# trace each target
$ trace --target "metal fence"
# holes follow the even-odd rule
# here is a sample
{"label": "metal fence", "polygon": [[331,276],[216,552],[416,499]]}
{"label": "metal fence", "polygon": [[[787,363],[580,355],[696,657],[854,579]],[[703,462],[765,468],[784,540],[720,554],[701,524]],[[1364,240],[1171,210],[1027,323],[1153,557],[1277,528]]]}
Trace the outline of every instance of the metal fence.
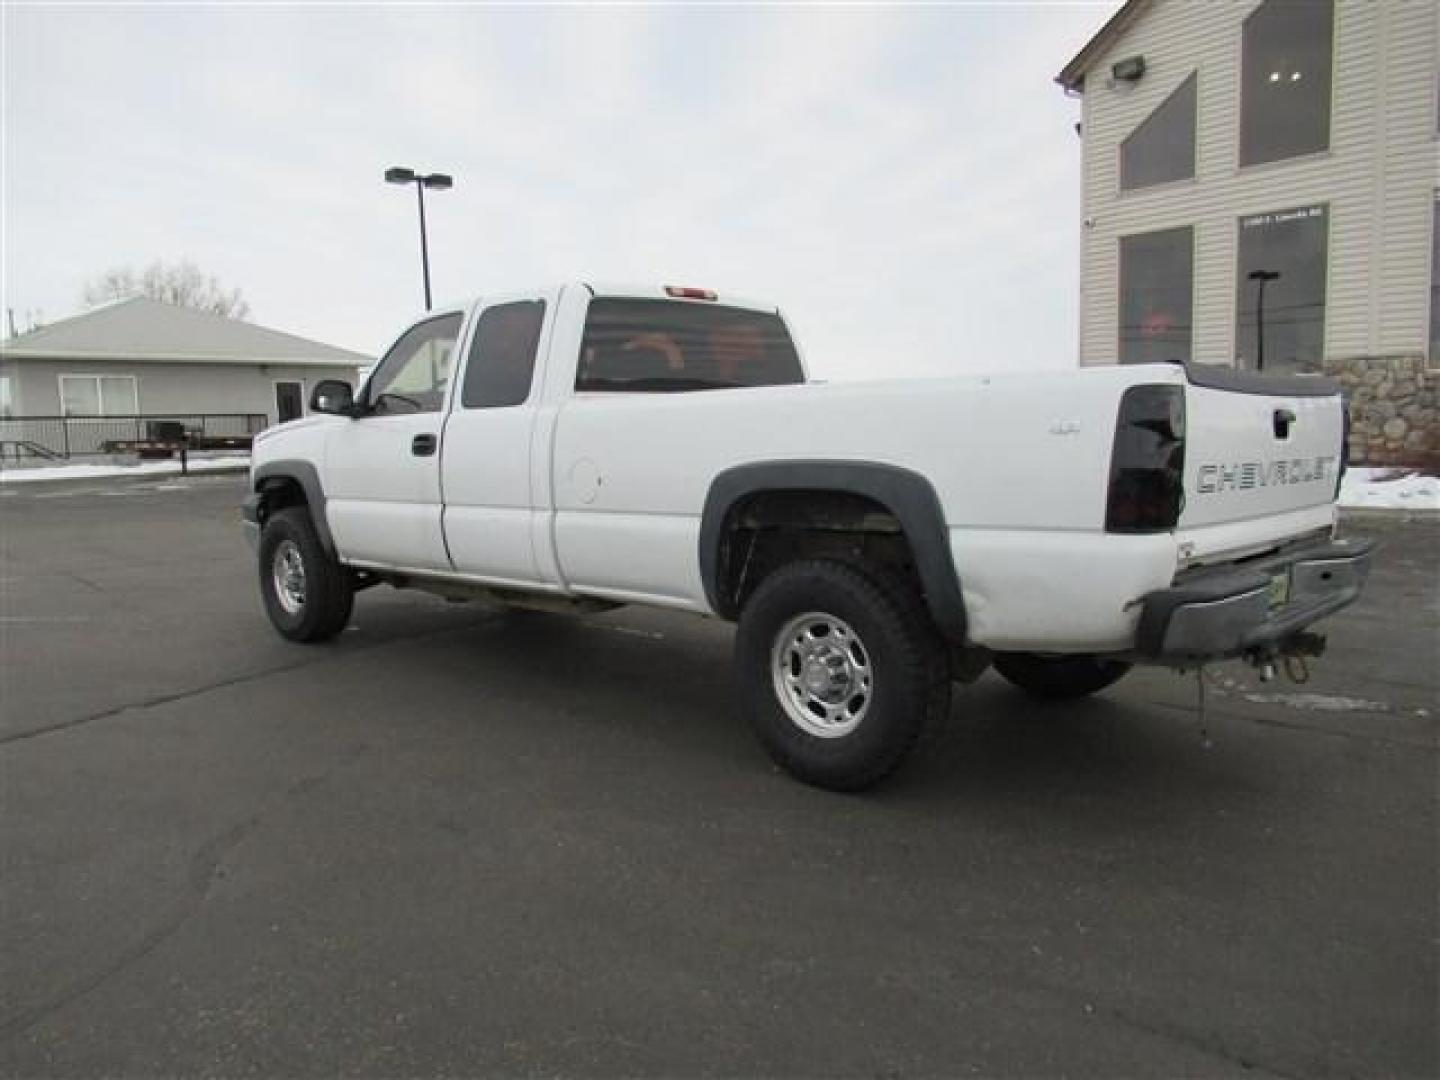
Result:
{"label": "metal fence", "polygon": [[114,452],[124,444],[144,441],[184,439],[200,447],[207,440],[237,439],[247,441],[268,425],[266,414],[200,414],[166,413],[161,414],[91,417],[67,416],[25,416],[0,418],[0,457],[11,459],[68,459],[76,457],[99,456]]}

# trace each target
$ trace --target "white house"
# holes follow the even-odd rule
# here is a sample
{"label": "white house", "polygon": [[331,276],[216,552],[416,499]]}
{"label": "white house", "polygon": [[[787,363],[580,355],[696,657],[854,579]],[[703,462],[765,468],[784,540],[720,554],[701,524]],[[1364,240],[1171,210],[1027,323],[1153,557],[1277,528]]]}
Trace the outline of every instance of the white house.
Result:
{"label": "white house", "polygon": [[1129,0],[1056,77],[1068,93],[1083,97],[1082,257],[1079,350],[1082,365],[1169,359],[1336,375],[1351,392],[1355,455],[1368,460],[1422,459],[1437,454],[1435,389],[1440,377],[1440,214],[1440,5],[1428,0],[1242,0],[1227,3],[1180,0]]}
{"label": "white house", "polygon": [[370,357],[253,324],[143,298],[131,298],[0,343],[0,416],[6,417],[4,436],[11,441],[53,442],[37,435],[56,426],[21,430],[21,418],[89,418],[97,432],[103,418],[128,417],[165,419],[207,416],[248,417],[245,425],[222,434],[239,434],[304,415],[312,383],[325,378],[356,379],[358,369],[372,364]]}

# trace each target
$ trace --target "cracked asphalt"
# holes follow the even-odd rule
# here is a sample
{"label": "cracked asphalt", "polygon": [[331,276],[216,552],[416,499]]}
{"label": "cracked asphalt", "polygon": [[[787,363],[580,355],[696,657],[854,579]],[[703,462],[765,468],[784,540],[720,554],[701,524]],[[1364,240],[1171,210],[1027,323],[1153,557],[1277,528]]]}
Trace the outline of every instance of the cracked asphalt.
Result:
{"label": "cracked asphalt", "polygon": [[1328,625],[1332,646],[1307,685],[1261,684],[1239,664],[1211,669],[1203,735],[1193,678],[1144,671],[1080,706],[1036,708],[991,674],[958,693],[948,734],[879,792],[847,798],[805,788],[775,772],[736,717],[728,679],[729,627],[638,609],[582,619],[507,615],[378,588],[361,596],[354,628],[324,648],[287,645],[264,622],[238,520],[240,476],[159,482],[0,488],[0,1072],[8,1076],[768,1076],[1435,1077],[1437,1061],[1437,590],[1440,525],[1384,518],[1350,523],[1385,545],[1366,598]]}

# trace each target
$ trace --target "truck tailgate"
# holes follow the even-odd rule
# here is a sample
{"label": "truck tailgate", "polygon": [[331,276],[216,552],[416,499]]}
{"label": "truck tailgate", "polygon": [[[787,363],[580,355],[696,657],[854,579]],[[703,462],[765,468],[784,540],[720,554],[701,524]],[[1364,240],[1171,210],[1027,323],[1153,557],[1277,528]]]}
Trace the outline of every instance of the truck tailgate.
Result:
{"label": "truck tailgate", "polygon": [[1343,452],[1344,414],[1339,388],[1326,380],[1307,376],[1269,376],[1227,370],[1202,369],[1187,367],[1184,503],[1177,532],[1189,562],[1262,550],[1333,524],[1333,505]]}

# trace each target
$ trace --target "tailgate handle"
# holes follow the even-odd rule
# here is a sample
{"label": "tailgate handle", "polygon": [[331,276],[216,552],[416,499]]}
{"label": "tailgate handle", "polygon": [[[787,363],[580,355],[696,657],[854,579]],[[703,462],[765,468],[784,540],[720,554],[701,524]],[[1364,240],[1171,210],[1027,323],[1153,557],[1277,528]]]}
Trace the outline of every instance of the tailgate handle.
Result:
{"label": "tailgate handle", "polygon": [[1296,420],[1296,414],[1288,408],[1280,408],[1273,411],[1273,426],[1275,437],[1279,439],[1286,439],[1289,435],[1290,427]]}

